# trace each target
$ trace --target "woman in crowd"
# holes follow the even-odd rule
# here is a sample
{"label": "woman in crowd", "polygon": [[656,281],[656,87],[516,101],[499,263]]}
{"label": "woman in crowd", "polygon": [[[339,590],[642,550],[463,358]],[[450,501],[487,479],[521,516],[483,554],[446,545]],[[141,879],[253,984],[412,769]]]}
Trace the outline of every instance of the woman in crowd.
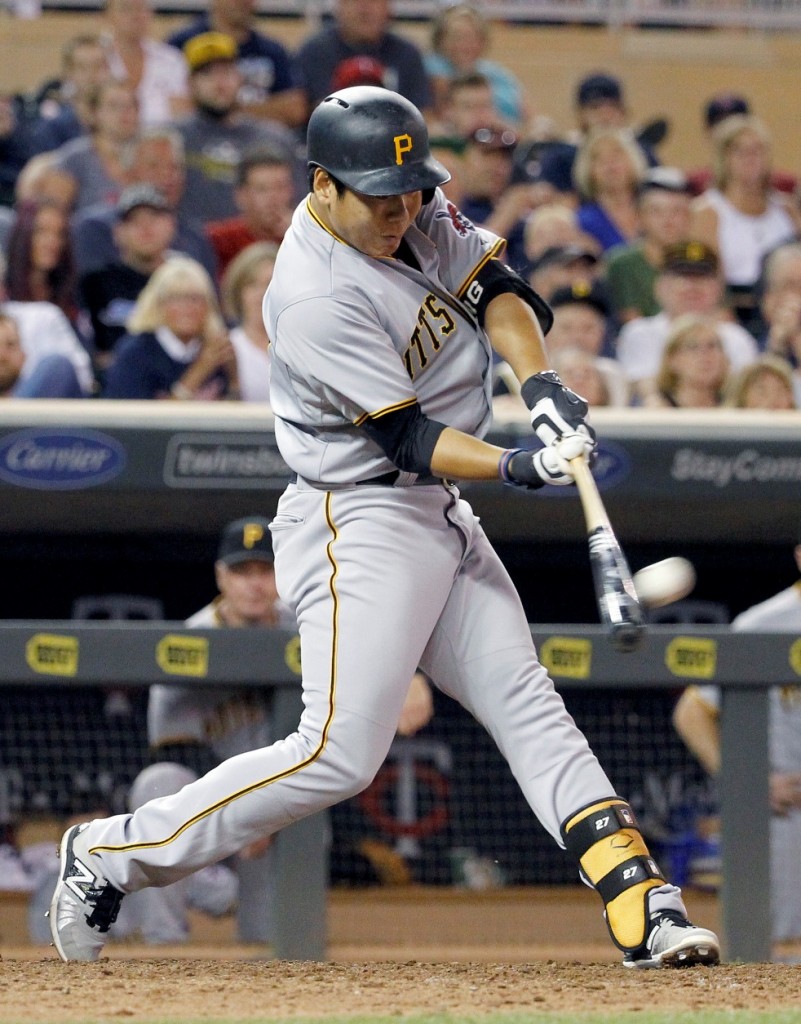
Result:
{"label": "woman in crowd", "polygon": [[236,356],[225,327],[211,278],[200,264],[188,257],[175,255],[155,271],[140,294],[127,324],[128,332],[116,345],[114,360],[109,368],[103,398],[200,400],[213,400],[239,397]]}
{"label": "woman in crowd", "polygon": [[236,356],[242,401],[269,402],[269,373],[267,353],[269,344],[262,313],[262,304],[265,292],[272,278],[278,245],[267,242],[257,242],[248,246],[236,256],[227,269],[222,282],[223,305],[226,314],[235,325],[228,334]]}
{"label": "woman in crowd", "polygon": [[78,310],[76,300],[76,274],[70,239],[68,214],[58,205],[50,200],[37,203],[20,205],[9,237],[6,282],[7,299],[14,301],[38,301],[49,302],[61,309],[73,325],[77,324]]}
{"label": "woman in crowd", "polygon": [[724,350],[717,323],[710,318],[689,314],[674,321],[663,352],[659,370],[653,382],[653,389],[648,391],[642,401],[643,406],[669,408],[714,408],[722,405],[729,372],[729,361]]}
{"label": "woman in crowd", "polygon": [[521,84],[509,70],[486,57],[490,42],[490,26],[477,10],[468,4],[456,4],[445,8],[435,19],[432,28],[432,49],[424,58],[425,66],[434,87],[436,107],[440,109],[445,98],[449,81],[458,76],[482,74],[491,84],[493,103],[498,118],[517,129],[525,127],[528,115],[525,93]]}
{"label": "woman in crowd", "polygon": [[593,131],[581,145],[576,156],[573,172],[574,182],[581,200],[577,215],[578,227],[596,239],[603,251],[636,238],[640,230],[638,199],[638,188],[648,168],[642,152],[626,130],[613,128]]}
{"label": "woman in crowd", "polygon": [[742,324],[755,333],[760,321],[753,289],[760,276],[764,257],[777,246],[797,235],[801,229],[801,215],[790,197],[773,189],[771,185],[771,137],[764,123],[753,115],[734,115],[721,121],[714,133],[714,186],[703,193],[693,204],[690,236],[715,248],[719,254],[730,303]]}
{"label": "woman in crowd", "polygon": [[767,354],[762,356],[755,362],[741,370],[732,381],[726,404],[738,408],[773,410],[792,410],[799,407],[795,398],[793,369],[787,361],[775,355]]}

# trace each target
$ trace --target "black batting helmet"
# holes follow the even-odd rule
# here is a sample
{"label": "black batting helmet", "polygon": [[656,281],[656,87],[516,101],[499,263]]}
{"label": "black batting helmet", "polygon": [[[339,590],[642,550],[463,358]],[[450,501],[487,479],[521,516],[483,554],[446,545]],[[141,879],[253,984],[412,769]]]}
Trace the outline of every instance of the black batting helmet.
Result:
{"label": "black batting helmet", "polygon": [[397,93],[375,86],[356,86],[335,92],[322,101],[311,114],[307,135],[307,157],[309,168],[321,167],[352,190],[370,196],[398,195],[411,192],[432,190],[450,179],[450,173],[430,154],[427,127],[421,114],[412,103]]}

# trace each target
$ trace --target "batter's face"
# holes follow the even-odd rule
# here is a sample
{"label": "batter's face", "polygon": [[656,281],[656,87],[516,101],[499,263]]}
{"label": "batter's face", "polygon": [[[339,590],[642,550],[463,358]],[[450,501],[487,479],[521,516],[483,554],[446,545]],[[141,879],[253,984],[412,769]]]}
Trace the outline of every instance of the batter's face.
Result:
{"label": "batter's face", "polygon": [[422,203],[422,193],[418,191],[396,196],[377,197],[367,196],[347,189],[339,195],[332,180],[325,172],[317,171],[314,181],[313,208],[330,230],[348,244],[369,256],[376,258],[390,257],[396,252],[405,233],[420,211]]}

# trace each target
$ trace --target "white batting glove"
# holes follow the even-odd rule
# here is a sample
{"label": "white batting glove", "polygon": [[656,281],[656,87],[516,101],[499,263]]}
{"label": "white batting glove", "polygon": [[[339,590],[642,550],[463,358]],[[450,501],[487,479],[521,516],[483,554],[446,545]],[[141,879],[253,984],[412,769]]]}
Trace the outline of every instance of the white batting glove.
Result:
{"label": "white batting glove", "polygon": [[565,386],[554,371],[546,371],[534,375],[526,380],[521,387],[521,395],[530,410],[532,426],[539,439],[546,445],[552,445],[557,441],[572,435],[578,435],[584,438],[584,448],[587,458],[592,461],[596,446],[595,432],[586,420],[589,410],[588,403],[580,396]]}
{"label": "white batting glove", "polygon": [[520,449],[511,449],[504,453],[499,464],[499,476],[506,482],[530,490],[538,489],[546,484],[562,486],[574,483],[567,461],[560,457],[554,447],[549,446],[535,451]]}

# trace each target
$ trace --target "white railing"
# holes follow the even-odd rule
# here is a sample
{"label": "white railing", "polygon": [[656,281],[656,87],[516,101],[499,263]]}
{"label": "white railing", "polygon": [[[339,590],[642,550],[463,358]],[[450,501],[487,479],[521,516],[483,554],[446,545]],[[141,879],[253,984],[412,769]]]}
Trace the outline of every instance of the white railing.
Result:
{"label": "white railing", "polygon": [[[627,26],[712,28],[721,27],[774,31],[801,30],[801,2],[797,0],[484,0],[475,4],[491,19],[531,23],[575,23],[601,25],[616,28]],[[259,0],[258,9],[263,15],[276,15],[313,19],[331,6],[330,0]],[[441,0],[394,0],[393,9],[398,18],[426,20],[447,4]],[[89,10],[103,8],[103,0],[40,0],[44,10]],[[156,10],[163,13],[205,10],[204,0],[153,0]],[[12,11],[19,5],[26,8],[26,0],[0,0],[0,10],[4,7]],[[38,6],[39,0],[27,0],[27,6]]]}

